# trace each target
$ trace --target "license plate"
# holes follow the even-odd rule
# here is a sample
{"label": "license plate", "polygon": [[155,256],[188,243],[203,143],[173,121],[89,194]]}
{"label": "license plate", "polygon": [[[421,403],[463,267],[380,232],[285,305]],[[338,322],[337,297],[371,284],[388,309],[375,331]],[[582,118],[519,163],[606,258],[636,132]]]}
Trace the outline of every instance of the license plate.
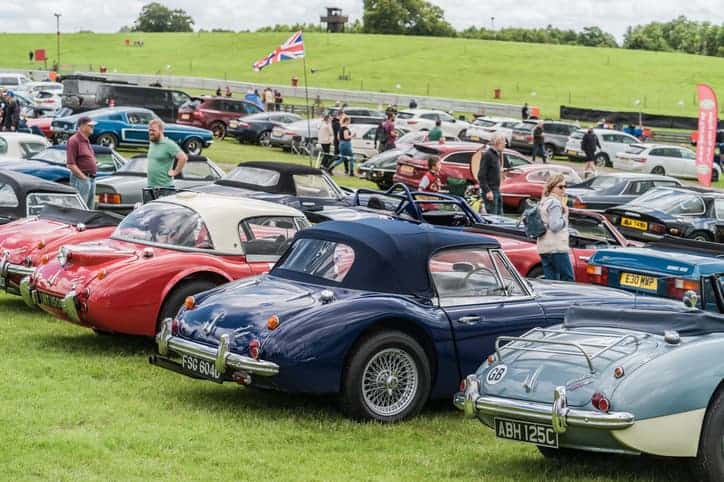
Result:
{"label": "license plate", "polygon": [[623,272],[620,276],[620,285],[630,287],[643,289],[653,291],[657,291],[657,280],[655,277]]}
{"label": "license plate", "polygon": [[574,150],[569,150],[568,149],[567,154],[573,156],[577,156],[578,154],[578,152]]}
{"label": "license plate", "polygon": [[62,307],[62,298],[46,294],[47,293],[39,292],[37,294],[39,304],[54,308],[61,309]]}
{"label": "license plate", "polygon": [[402,165],[401,167],[400,165],[400,173],[406,175],[410,175],[414,174],[414,167],[406,165]]}
{"label": "license plate", "polygon": [[647,230],[648,226],[647,222],[629,218],[625,217],[622,217],[621,222],[621,226],[629,227],[640,230],[645,231]]}
{"label": "license plate", "polygon": [[202,359],[189,355],[182,355],[182,367],[200,377],[216,381],[221,381],[223,375],[215,369],[214,362]]}
{"label": "license plate", "polygon": [[495,418],[495,425],[496,437],[510,440],[514,440],[539,445],[558,448],[558,434],[554,431],[552,426],[540,424],[505,419]]}
{"label": "license plate", "polygon": [[181,117],[182,119],[186,120],[190,119],[190,115],[188,114],[182,114]]}
{"label": "license plate", "polygon": [[470,135],[470,139],[474,141],[479,141],[480,139],[480,137],[475,135],[471,136]]}

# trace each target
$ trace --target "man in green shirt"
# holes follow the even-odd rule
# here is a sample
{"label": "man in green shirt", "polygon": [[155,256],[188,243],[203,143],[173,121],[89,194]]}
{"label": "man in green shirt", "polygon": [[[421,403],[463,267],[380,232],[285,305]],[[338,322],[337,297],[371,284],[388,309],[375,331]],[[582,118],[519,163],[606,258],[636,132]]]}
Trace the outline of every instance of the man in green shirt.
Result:
{"label": "man in green shirt", "polygon": [[428,134],[428,141],[438,141],[442,138],[443,134],[441,128],[441,120],[438,118],[435,123],[435,127],[430,130]]}
{"label": "man in green shirt", "polygon": [[[173,178],[181,173],[187,161],[187,156],[174,141],[165,137],[163,132],[164,126],[163,122],[158,119],[154,119],[149,122],[148,130],[150,142],[147,157],[148,161],[147,168],[147,184],[149,188],[174,188]],[[174,159],[176,162],[176,166],[174,169]]]}

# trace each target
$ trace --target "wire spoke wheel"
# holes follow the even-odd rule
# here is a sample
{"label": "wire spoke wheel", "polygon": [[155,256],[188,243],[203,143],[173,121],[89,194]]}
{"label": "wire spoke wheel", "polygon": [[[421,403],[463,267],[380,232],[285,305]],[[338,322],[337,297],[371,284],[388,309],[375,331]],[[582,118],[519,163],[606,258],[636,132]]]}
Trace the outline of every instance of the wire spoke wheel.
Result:
{"label": "wire spoke wheel", "polygon": [[362,379],[362,391],[364,400],[369,410],[376,415],[388,417],[400,414],[412,403],[418,390],[419,378],[418,368],[412,356],[407,352],[398,348],[388,348],[375,353],[364,368]]}

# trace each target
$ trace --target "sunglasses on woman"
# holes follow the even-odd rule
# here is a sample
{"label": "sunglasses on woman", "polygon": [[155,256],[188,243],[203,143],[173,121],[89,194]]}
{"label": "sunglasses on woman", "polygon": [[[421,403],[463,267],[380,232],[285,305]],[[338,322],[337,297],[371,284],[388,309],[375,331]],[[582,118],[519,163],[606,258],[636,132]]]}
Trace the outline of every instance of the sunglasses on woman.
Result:
{"label": "sunglasses on woman", "polygon": [[557,188],[564,189],[567,187],[564,183],[563,185],[556,185]]}

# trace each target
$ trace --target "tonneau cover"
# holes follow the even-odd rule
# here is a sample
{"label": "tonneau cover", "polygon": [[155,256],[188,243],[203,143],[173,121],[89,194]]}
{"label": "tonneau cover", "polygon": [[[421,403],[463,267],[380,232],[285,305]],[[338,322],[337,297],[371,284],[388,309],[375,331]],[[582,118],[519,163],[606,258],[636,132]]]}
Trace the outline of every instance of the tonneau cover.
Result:
{"label": "tonneau cover", "polygon": [[113,226],[117,226],[124,217],[117,214],[100,211],[80,209],[60,206],[51,204],[48,204],[43,207],[38,216],[42,219],[47,219],[61,222],[73,225],[83,224],[88,228],[93,228]]}

